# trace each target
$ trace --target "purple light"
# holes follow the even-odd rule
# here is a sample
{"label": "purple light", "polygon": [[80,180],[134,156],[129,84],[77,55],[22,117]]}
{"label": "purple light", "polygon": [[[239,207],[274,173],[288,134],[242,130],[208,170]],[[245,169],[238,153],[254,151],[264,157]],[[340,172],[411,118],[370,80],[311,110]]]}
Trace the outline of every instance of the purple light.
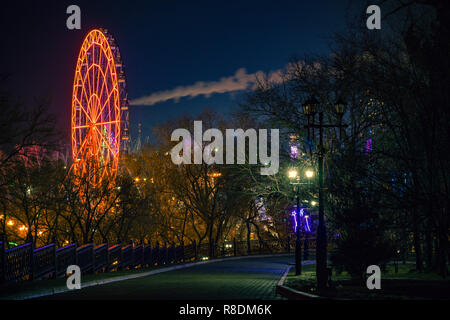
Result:
{"label": "purple light", "polygon": [[370,139],[367,139],[366,144],[366,150],[365,154],[367,155],[368,153],[372,151],[372,138],[368,138]]}
{"label": "purple light", "polygon": [[[297,229],[297,221],[296,212],[295,210],[291,212],[291,214],[294,218],[294,231],[298,230]],[[300,213],[301,215],[301,210]]]}
{"label": "purple light", "polygon": [[[303,231],[307,232],[311,232],[310,226],[308,221],[309,217],[310,216],[305,215],[305,208],[301,208],[300,211],[300,217],[304,219],[305,221],[305,227]],[[297,221],[296,210],[292,210],[291,214],[294,218],[294,229],[296,232],[298,224]],[[301,222],[300,228],[302,228],[303,224]]]}
{"label": "purple light", "polygon": [[306,226],[306,230],[307,232],[311,232],[311,231],[308,220],[309,218],[309,216],[305,216]]}
{"label": "purple light", "polygon": [[298,147],[295,145],[291,145],[290,148],[290,156],[292,159],[296,159],[298,156]]}

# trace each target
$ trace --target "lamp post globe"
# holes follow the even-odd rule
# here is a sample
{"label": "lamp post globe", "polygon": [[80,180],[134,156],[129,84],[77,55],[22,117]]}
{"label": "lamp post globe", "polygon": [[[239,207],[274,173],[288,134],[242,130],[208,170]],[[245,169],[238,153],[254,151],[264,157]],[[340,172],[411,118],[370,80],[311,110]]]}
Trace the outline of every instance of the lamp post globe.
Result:
{"label": "lamp post globe", "polygon": [[288,178],[291,180],[293,180],[297,178],[298,174],[297,170],[296,169],[292,169],[288,171]]}
{"label": "lamp post globe", "polygon": [[346,109],[346,105],[345,103],[341,97],[339,97],[339,98],[336,102],[334,106],[335,108],[335,112],[339,115],[337,116],[341,116],[345,113]]}
{"label": "lamp post globe", "polygon": [[309,179],[311,179],[314,175],[314,171],[310,169],[307,169],[305,172],[305,176]]}

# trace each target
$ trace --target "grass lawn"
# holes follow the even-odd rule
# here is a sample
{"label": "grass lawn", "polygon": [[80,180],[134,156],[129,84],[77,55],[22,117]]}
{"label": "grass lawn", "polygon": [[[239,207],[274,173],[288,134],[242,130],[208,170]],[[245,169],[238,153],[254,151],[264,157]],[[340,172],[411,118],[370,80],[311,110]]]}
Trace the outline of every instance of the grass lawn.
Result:
{"label": "grass lawn", "polygon": [[[381,290],[368,290],[365,284],[360,284],[352,280],[347,272],[343,272],[339,275],[333,269],[332,279],[333,287],[321,295],[333,298],[352,299],[450,299],[450,279],[445,280],[435,273],[430,273],[416,272],[414,265],[405,265],[399,264],[397,274],[393,265],[387,265],[386,270],[381,273]],[[315,264],[302,267],[302,275],[296,276],[293,268],[286,279],[285,285],[297,290],[314,294],[318,294],[316,288]]]}

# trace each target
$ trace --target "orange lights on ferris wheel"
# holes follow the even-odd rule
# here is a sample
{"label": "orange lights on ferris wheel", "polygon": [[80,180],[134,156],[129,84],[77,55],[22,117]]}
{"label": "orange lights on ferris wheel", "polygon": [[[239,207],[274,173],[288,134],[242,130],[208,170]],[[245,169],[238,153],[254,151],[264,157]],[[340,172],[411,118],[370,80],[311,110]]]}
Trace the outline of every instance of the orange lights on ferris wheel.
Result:
{"label": "orange lights on ferris wheel", "polygon": [[220,172],[214,172],[208,175],[211,177],[216,178],[223,176],[222,175]]}
{"label": "orange lights on ferris wheel", "polygon": [[[97,185],[106,180],[113,181],[117,174],[122,134],[121,109],[123,103],[127,103],[127,99],[123,92],[125,79],[120,58],[120,53],[113,37],[105,31],[98,29],[94,29],[85,37],[78,56],[75,72],[72,99],[71,131],[72,143],[73,170],[79,176],[86,177],[91,184]],[[99,171],[92,173],[93,167]]]}

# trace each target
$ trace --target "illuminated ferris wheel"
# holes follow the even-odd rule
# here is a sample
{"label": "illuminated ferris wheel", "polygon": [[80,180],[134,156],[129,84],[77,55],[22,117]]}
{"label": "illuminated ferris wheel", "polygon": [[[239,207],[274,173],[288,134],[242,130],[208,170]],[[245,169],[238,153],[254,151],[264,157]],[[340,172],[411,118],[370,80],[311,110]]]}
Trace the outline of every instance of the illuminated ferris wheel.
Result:
{"label": "illuminated ferris wheel", "polygon": [[128,103],[125,73],[119,49],[115,40],[105,29],[93,29],[84,39],[77,61],[73,88],[71,126],[73,169],[76,175],[84,177],[93,185],[97,185],[104,181],[113,181],[117,173],[120,153],[129,153],[129,138],[128,129],[129,125],[128,110]]}

